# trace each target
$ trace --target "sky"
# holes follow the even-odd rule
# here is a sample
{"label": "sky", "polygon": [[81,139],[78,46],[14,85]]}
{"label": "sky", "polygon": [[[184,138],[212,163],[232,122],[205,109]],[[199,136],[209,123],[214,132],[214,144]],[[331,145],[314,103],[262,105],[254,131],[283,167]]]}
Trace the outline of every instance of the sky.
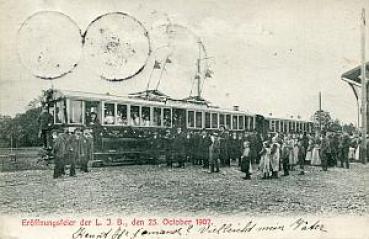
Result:
{"label": "sky", "polygon": [[[152,50],[158,48],[167,40],[163,35],[161,25],[169,21],[184,27],[179,29],[175,40],[178,45],[172,55],[173,64],[168,64],[164,72],[158,89],[175,98],[183,98],[194,92],[193,79],[196,69],[196,60],[199,50],[196,41],[201,38],[207,52],[207,63],[214,73],[212,78],[206,79],[203,89],[203,97],[220,106],[229,108],[238,104],[241,110],[283,117],[300,115],[307,120],[318,108],[318,94],[322,91],[322,109],[330,112],[333,117],[345,122],[356,123],[357,115],[356,100],[350,87],[340,79],[340,75],[360,64],[360,23],[361,9],[365,7],[369,16],[369,0],[311,0],[307,1],[289,0],[230,0],[226,1],[216,0],[83,0],[78,1],[34,0],[0,1],[0,113],[12,115],[24,112],[29,101],[41,94],[41,90],[50,87],[91,92],[123,95],[145,89],[152,70],[155,59],[161,57],[159,51],[149,57],[147,65],[141,73],[135,77],[121,82],[110,82],[102,79],[83,51],[79,52],[73,42],[55,41],[55,45],[62,44],[58,52],[80,54],[78,65],[72,72],[53,81],[36,78],[19,58],[19,30],[23,22],[32,15],[40,11],[58,11],[70,17],[83,32],[96,17],[111,12],[123,12],[133,16],[141,22],[149,32]],[[37,48],[45,39],[29,39],[26,43],[32,48],[33,43]],[[62,39],[65,28],[53,28],[55,38]],[[150,82],[153,86],[158,82],[160,71],[153,71]]]}

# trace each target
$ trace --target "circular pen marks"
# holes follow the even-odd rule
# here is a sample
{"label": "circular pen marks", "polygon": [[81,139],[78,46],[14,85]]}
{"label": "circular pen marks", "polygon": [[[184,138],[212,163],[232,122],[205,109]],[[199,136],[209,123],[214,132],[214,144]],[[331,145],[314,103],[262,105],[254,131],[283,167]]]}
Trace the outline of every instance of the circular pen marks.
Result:
{"label": "circular pen marks", "polygon": [[126,13],[120,12],[115,12],[102,15],[98,17],[90,23],[83,35],[84,51],[84,56],[89,69],[100,75],[103,79],[111,81],[120,81],[132,78],[140,73],[145,67],[151,52],[150,38],[148,32],[141,22]]}
{"label": "circular pen marks", "polygon": [[82,47],[82,41],[81,30],[73,20],[68,16],[60,12],[52,11],[40,11],[27,18],[22,24],[17,34],[17,49],[18,55],[23,65],[35,76],[42,79],[51,80],[59,78],[71,72],[78,64],[81,57]]}

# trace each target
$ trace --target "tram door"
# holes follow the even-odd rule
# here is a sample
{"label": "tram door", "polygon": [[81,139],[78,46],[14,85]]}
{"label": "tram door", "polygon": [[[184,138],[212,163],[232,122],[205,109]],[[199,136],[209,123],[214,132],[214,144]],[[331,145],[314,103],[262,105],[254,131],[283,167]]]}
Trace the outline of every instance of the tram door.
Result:
{"label": "tram door", "polygon": [[173,128],[177,128],[179,127],[183,129],[185,129],[186,125],[186,111],[183,109],[173,108],[172,121],[172,126]]}

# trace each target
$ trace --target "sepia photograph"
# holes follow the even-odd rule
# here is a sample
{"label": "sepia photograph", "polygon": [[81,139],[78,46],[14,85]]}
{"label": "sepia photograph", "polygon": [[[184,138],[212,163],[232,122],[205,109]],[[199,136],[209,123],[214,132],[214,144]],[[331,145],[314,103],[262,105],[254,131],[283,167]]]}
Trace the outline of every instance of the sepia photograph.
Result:
{"label": "sepia photograph", "polygon": [[369,238],[369,94],[367,84],[369,77],[369,1],[365,0],[263,0],[150,0],[17,0],[0,0],[0,239],[69,239],[217,238]]}

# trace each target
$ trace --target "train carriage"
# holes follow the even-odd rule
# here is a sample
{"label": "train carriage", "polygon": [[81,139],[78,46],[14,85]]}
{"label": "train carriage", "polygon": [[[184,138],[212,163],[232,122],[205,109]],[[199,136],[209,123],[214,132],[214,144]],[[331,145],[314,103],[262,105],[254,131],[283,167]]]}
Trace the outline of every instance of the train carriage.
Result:
{"label": "train carriage", "polygon": [[173,99],[158,91],[150,91],[140,92],[124,96],[118,96],[107,94],[98,94],[85,92],[50,89],[45,94],[44,102],[48,107],[49,113],[53,116],[55,129],[61,131],[66,128],[73,129],[79,127],[91,128],[94,133],[95,143],[94,159],[104,164],[139,163],[148,163],[148,160],[156,160],[164,155],[167,145],[154,142],[164,137],[167,132],[179,127],[190,134],[204,129],[208,131],[216,131],[223,126],[229,131],[236,132],[251,131],[257,129],[257,116],[248,112],[239,111],[237,108],[232,110],[219,108],[200,98],[192,97],[182,100]]}

